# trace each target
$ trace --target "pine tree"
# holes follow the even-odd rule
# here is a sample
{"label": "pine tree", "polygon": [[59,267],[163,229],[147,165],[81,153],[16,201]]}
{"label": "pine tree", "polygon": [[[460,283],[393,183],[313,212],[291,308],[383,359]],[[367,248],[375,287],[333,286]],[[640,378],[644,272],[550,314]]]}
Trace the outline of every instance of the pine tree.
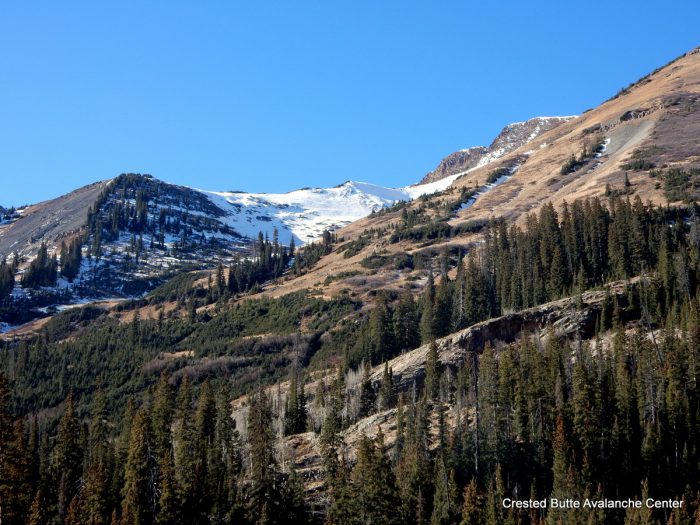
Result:
{"label": "pine tree", "polygon": [[[574,465],[570,463],[571,452],[566,430],[563,416],[559,416],[557,420],[555,433],[553,440],[553,463],[552,467],[553,479],[553,483],[551,497],[561,500],[572,499],[578,499],[582,496],[577,487],[576,475],[574,471]],[[547,516],[547,523],[555,525],[560,522],[567,521],[568,511],[560,509],[549,509]]]}
{"label": "pine tree", "polygon": [[434,302],[433,325],[432,334],[436,337],[442,337],[448,334],[452,331],[452,289],[451,284],[446,274],[442,278],[436,292]]}
{"label": "pine tree", "polygon": [[141,408],[135,415],[132,425],[127,459],[124,474],[124,482],[122,488],[122,525],[138,525],[149,523],[153,520],[153,511],[156,500],[156,495],[153,489],[155,481],[154,477],[153,458],[151,454],[152,439],[147,412]]}
{"label": "pine tree", "polygon": [[61,519],[66,515],[68,506],[77,492],[78,484],[82,471],[82,454],[79,423],[75,414],[75,408],[72,394],[69,394],[66,400],[64,413],[60,421],[55,445],[52,452],[50,467],[54,487],[58,487],[58,514]]}
{"label": "pine tree", "polygon": [[402,351],[417,348],[420,343],[420,339],[419,324],[417,314],[417,307],[412,295],[407,292],[402,295],[394,311],[393,316],[394,338],[396,343],[397,351]]}
{"label": "pine tree", "polygon": [[273,417],[272,408],[264,390],[260,388],[250,398],[250,404],[247,423],[247,431],[250,450],[250,458],[251,466],[250,470],[251,488],[248,509],[249,520],[260,524],[272,522],[275,514],[275,506],[280,502],[276,484],[277,476],[277,464],[274,453],[275,435],[273,427]]}
{"label": "pine tree", "polygon": [[178,525],[180,522],[181,512],[180,499],[178,495],[177,483],[172,455],[172,451],[166,451],[161,458],[159,464],[159,477],[158,484],[160,493],[158,497],[158,510],[156,518],[156,522],[160,525]]}
{"label": "pine tree", "polygon": [[22,275],[22,286],[26,288],[39,288],[43,286],[52,286],[56,283],[58,265],[56,255],[49,256],[46,243],[42,242],[36,257]]}
{"label": "pine tree", "polygon": [[73,283],[74,278],[79,274],[82,256],[81,242],[79,238],[75,238],[67,245],[63,241],[60,249],[61,275]]}
{"label": "pine tree", "polygon": [[425,390],[426,394],[430,400],[437,400],[439,396],[440,374],[440,367],[438,355],[438,348],[436,342],[432,341],[429,346],[426,360],[425,383]]}
{"label": "pine tree", "polygon": [[354,486],[352,483],[350,469],[344,456],[338,463],[338,467],[329,481],[327,479],[330,490],[330,503],[326,511],[325,523],[329,525],[360,525],[362,522],[360,516],[358,501]]}
{"label": "pine tree", "polygon": [[366,436],[362,436],[357,453],[357,462],[353,470],[352,476],[359,508],[361,523],[386,524],[400,523],[396,510],[398,506],[398,496],[394,477],[390,463],[383,450],[383,437],[380,433],[376,441],[372,440]]}
{"label": "pine tree", "polygon": [[[630,506],[625,515],[625,525],[657,525],[660,523],[653,517],[653,510],[643,505],[642,508],[638,509]],[[648,479],[644,479],[642,486],[642,493],[641,500],[644,501],[649,497]]]}
{"label": "pine tree", "polygon": [[482,515],[483,516],[482,510],[483,506],[479,500],[479,497],[477,491],[476,481],[473,477],[469,484],[465,487],[463,500],[461,525],[483,525]]}
{"label": "pine tree", "polygon": [[101,525],[109,523],[110,502],[111,498],[109,482],[110,482],[108,464],[109,459],[103,455],[89,466],[86,473],[85,485],[81,495],[80,508],[80,514],[85,517],[86,522],[92,525]]}
{"label": "pine tree", "polygon": [[344,377],[341,369],[339,366],[334,380],[331,385],[328,405],[327,407],[328,411],[322,427],[321,438],[321,445],[327,477],[331,479],[334,477],[337,466],[339,448],[342,441],[340,434],[343,427],[344,392],[345,388]]}
{"label": "pine tree", "polygon": [[426,525],[430,517],[429,510],[432,499],[432,472],[428,442],[428,410],[425,398],[421,397],[417,402],[413,399],[407,409],[405,440],[396,467],[396,476],[399,494],[401,499],[400,516],[404,522],[413,522]]}
{"label": "pine tree", "polygon": [[370,315],[369,326],[370,350],[370,355],[371,363],[373,364],[387,358],[393,357],[395,350],[394,336],[391,320],[391,316],[386,305],[385,299],[381,299],[379,303],[372,311]]}
{"label": "pine tree", "polygon": [[2,513],[2,522],[12,525],[23,523],[31,502],[30,466],[26,448],[24,425],[22,419],[17,419],[3,432],[4,436],[0,439],[0,502]]}
{"label": "pine tree", "polygon": [[26,521],[27,525],[44,525],[47,521],[47,516],[46,501],[43,492],[40,488],[34,497],[28,513]]}
{"label": "pine tree", "polygon": [[100,525],[108,523],[112,499],[110,492],[110,479],[113,473],[114,457],[113,447],[108,436],[106,402],[103,390],[100,388],[94,395],[90,412],[90,421],[86,454],[87,463],[84,475],[85,479],[82,492],[78,501],[81,515],[86,517],[86,521],[92,525]]}
{"label": "pine tree", "polygon": [[280,523],[294,525],[304,525],[310,522],[310,516],[304,498],[304,487],[301,479],[292,465],[291,471],[284,482],[281,495],[281,505],[282,509],[281,514],[276,520]]}
{"label": "pine tree", "polygon": [[458,515],[457,502],[457,488],[454,476],[454,471],[448,467],[444,458],[438,457],[436,462],[435,475],[435,489],[433,503],[433,511],[430,522],[431,525],[445,525],[455,523]]}
{"label": "pine tree", "polygon": [[202,459],[198,456],[201,450],[192,410],[192,396],[189,382],[186,378],[179,388],[175,421],[173,427],[173,449],[176,480],[183,511],[182,517],[184,521],[194,521],[199,508],[198,501],[200,494],[198,463]]}
{"label": "pine tree", "polygon": [[208,445],[212,442],[214,435],[216,415],[216,404],[212,388],[209,381],[205,380],[200,387],[199,395],[195,412],[195,433],[198,439],[202,441],[204,445]]}
{"label": "pine tree", "polygon": [[433,340],[436,336],[434,331],[435,325],[434,316],[435,318],[435,289],[432,271],[429,275],[427,284],[421,300],[421,314],[420,325],[421,341],[425,343]]}
{"label": "pine tree", "polygon": [[4,299],[10,295],[14,287],[15,281],[15,277],[14,270],[11,264],[7,264],[7,262],[3,259],[0,263],[0,301],[4,300]]}
{"label": "pine tree", "polygon": [[173,394],[168,378],[166,374],[161,374],[155,390],[153,403],[151,411],[151,422],[153,438],[153,452],[155,457],[161,458],[172,446],[172,430],[174,405]]}
{"label": "pine tree", "polygon": [[362,380],[360,386],[360,397],[358,418],[363,418],[375,412],[375,405],[376,397],[373,384],[370,377],[371,369],[369,363],[364,362]]}
{"label": "pine tree", "polygon": [[216,423],[214,437],[214,447],[209,457],[211,466],[209,470],[214,501],[212,513],[213,521],[219,520],[224,522],[239,521],[243,519],[241,506],[238,498],[237,481],[242,469],[241,446],[239,433],[235,427],[235,422],[231,416],[227,388],[222,386],[218,392],[216,404]]}
{"label": "pine tree", "polygon": [[305,432],[307,425],[307,419],[306,398],[303,383],[300,387],[297,377],[297,373],[293,373],[288,394],[285,401],[285,416],[284,427],[285,435],[290,435]]}
{"label": "pine tree", "polygon": [[396,403],[396,390],[393,381],[393,375],[392,371],[389,367],[387,362],[385,362],[379,391],[379,403],[382,410],[393,408]]}

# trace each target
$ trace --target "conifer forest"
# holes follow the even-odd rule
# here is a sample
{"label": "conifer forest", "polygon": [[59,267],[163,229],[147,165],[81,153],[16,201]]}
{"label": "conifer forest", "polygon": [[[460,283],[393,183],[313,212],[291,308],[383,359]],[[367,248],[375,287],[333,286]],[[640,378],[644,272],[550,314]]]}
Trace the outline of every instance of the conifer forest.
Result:
{"label": "conifer forest", "polygon": [[[112,312],[89,305],[57,313],[29,337],[2,341],[0,358],[0,524],[32,524],[368,524],[483,525],[700,524],[700,209],[693,202],[674,207],[644,204],[638,196],[619,195],[576,200],[557,209],[549,203],[518,225],[495,219],[480,226],[481,242],[458,251],[446,249],[409,270],[423,280],[418,292],[378,292],[369,305],[346,291],[329,298],[304,290],[276,297],[257,294],[259,284],[289,272],[299,276],[328,254],[353,248],[331,234],[299,250],[259,236],[252,257],[211,271],[179,274],[141,299],[125,302]],[[457,360],[447,358],[446,337],[503,316],[554,308],[563,301],[576,313],[591,312],[590,320],[562,338],[556,328],[518,330],[509,341],[487,339]],[[37,287],[62,275],[74,279],[82,257],[79,243],[63,243],[59,265],[43,246],[22,279],[26,287]],[[593,504],[574,512],[552,505],[550,500],[602,502],[641,501],[643,506],[605,508]],[[10,293],[15,269],[10,261],[0,265],[0,293]],[[422,356],[409,381],[394,370],[413,355]],[[400,213],[385,234],[407,231],[410,216]],[[603,298],[593,306],[585,301],[593,291]],[[511,503],[548,501],[545,507]]]}

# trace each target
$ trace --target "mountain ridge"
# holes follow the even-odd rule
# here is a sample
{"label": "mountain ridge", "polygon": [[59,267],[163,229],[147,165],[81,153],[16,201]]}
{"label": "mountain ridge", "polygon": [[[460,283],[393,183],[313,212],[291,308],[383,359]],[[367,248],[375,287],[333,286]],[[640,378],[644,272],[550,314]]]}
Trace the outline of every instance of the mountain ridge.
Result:
{"label": "mountain ridge", "polygon": [[525,121],[510,123],[503,128],[488,147],[482,146],[475,146],[460,150],[451,154],[444,158],[435,169],[424,176],[420,184],[432,182],[494,162],[505,155],[529,143],[542,133],[550,130],[563,123],[577,116],[552,116],[550,117],[534,117]]}
{"label": "mountain ridge", "polygon": [[[417,286],[411,276],[387,264],[393,258],[433,257],[442,250],[467,251],[478,241],[480,228],[493,219],[519,223],[549,200],[559,207],[567,200],[624,192],[641,195],[657,204],[667,201],[662,176],[654,173],[669,166],[692,168],[700,153],[700,146],[692,140],[698,125],[700,70],[697,51],[691,52],[635,83],[624,92],[578,117],[542,117],[506,126],[503,131],[516,129],[527,143],[506,152],[520,140],[508,140],[503,132],[494,141],[494,157],[483,156],[475,165],[429,183],[391,188],[349,180],[332,188],[306,188],[281,194],[254,194],[242,192],[215,192],[175,185],[147,177],[123,196],[113,194],[101,214],[102,225],[115,221],[115,207],[120,210],[121,233],[103,228],[101,258],[87,257],[83,267],[90,279],[77,279],[80,284],[100,282],[95,276],[100,266],[117,265],[131,284],[105,282],[94,292],[82,291],[85,297],[140,296],[172,272],[209,269],[242,258],[255,257],[252,242],[259,232],[286,245],[293,237],[297,247],[319,238],[325,230],[333,230],[340,243],[322,256],[283,278],[260,284],[264,295],[278,296],[300,289],[314,288],[327,298],[349,287],[359,298],[385,287],[394,292]],[[17,274],[18,281],[43,240],[50,243],[49,252],[57,253],[61,241],[81,234],[85,257],[95,242],[94,223],[91,230],[64,227],[49,235],[34,235],[32,231],[25,232],[24,241],[29,244]],[[36,218],[36,232],[50,219],[58,224],[72,224],[58,211],[53,215],[41,212],[51,202],[28,207],[0,226],[0,255],[10,259],[18,241],[7,242],[14,228]],[[432,235],[426,227],[439,234],[418,241],[392,234],[406,214],[417,214],[425,225],[416,225],[409,235]],[[143,224],[136,220],[138,191],[151,192],[145,202]],[[82,218],[95,203],[86,198],[72,219]],[[547,130],[537,124],[554,118],[558,124]],[[105,187],[115,182],[96,183]],[[63,290],[73,287],[63,282]]]}
{"label": "mountain ridge", "polygon": [[[153,180],[163,194],[178,195],[175,212],[185,212],[186,222],[194,216],[211,215],[210,220],[219,225],[208,233],[201,229],[194,228],[193,233],[235,245],[234,251],[228,250],[216,257],[215,261],[227,261],[248,240],[253,241],[260,231],[264,236],[271,238],[276,234],[280,242],[301,245],[320,239],[324,231],[334,231],[371,214],[402,201],[408,201],[447,189],[462,172],[436,179],[395,188],[386,187],[368,182],[348,181],[329,188],[303,188],[282,193],[251,193],[243,191],[213,191],[171,183],[143,174],[144,180]],[[20,270],[38,251],[43,242],[47,245],[49,253],[57,253],[61,243],[84,233],[84,219],[95,206],[99,192],[109,192],[117,177],[82,187],[57,198],[26,206],[0,224],[0,257],[8,259],[17,255],[20,259]],[[523,122],[506,125],[492,144],[506,144],[492,156],[481,156],[477,168],[496,161],[509,144],[522,143],[524,130],[532,128],[531,123],[544,122],[546,126],[565,117],[539,117]],[[173,201],[166,205],[147,203],[149,221],[153,221],[160,213],[173,211]],[[130,240],[121,238],[118,245],[107,250],[112,253],[120,251]],[[133,207],[136,197],[135,193],[130,200],[124,198],[120,206]],[[162,244],[174,246],[175,237],[161,239]],[[151,267],[171,263],[159,257]],[[208,204],[194,197],[190,191],[206,197]],[[530,140],[540,132],[538,127],[536,132],[530,131]],[[207,259],[201,258],[195,262],[204,264]],[[145,271],[145,275],[153,275],[152,271]],[[141,236],[144,232],[132,231]]]}

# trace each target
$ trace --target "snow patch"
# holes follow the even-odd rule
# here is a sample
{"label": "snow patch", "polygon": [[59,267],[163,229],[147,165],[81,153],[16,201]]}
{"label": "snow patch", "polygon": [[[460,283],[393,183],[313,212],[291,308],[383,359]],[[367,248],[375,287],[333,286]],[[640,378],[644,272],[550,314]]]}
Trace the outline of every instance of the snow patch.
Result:
{"label": "snow patch", "polygon": [[226,213],[223,222],[245,237],[256,238],[259,232],[271,238],[275,229],[278,231],[280,242],[287,244],[294,238],[295,243],[308,243],[320,237],[324,230],[334,230],[400,201],[412,199],[411,195],[402,188],[388,188],[364,182],[349,181],[332,188],[308,188],[281,194],[257,193],[221,192],[198,190],[208,196],[212,202]]}
{"label": "snow patch", "polygon": [[513,165],[509,169],[507,173],[505,173],[492,182],[483,186],[468,200],[459,207],[457,211],[458,212],[462,210],[470,208],[477,200],[479,198],[503,183],[512,177],[522,165],[525,162],[523,161]]}

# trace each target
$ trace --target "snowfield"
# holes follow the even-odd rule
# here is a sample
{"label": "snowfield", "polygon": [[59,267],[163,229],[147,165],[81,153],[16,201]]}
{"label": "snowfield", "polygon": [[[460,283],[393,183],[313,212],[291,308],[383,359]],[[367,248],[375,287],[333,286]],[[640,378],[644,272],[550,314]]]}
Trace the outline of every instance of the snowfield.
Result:
{"label": "snowfield", "polygon": [[[335,230],[383,208],[401,201],[408,201],[427,194],[443,191],[451,186],[459,177],[498,160],[524,143],[530,142],[553,124],[570,120],[576,116],[535,117],[528,121],[511,123],[505,128],[491,146],[491,151],[484,155],[474,167],[429,183],[412,185],[398,188],[389,188],[365,182],[349,181],[332,188],[306,188],[284,193],[255,193],[196,190],[208,196],[211,201],[226,214],[222,222],[246,237],[255,239],[260,231],[270,238],[277,229],[281,243],[289,243],[292,237],[297,244],[306,244],[319,238],[325,230]],[[461,149],[465,152],[483,147]]]}
{"label": "snowfield", "polygon": [[389,188],[365,182],[349,181],[333,188],[307,188],[279,194],[265,193],[222,192],[201,190],[214,204],[227,214],[223,221],[242,235],[254,239],[260,231],[272,238],[274,229],[278,230],[280,242],[288,244],[293,237],[297,245],[311,242],[319,238],[325,230],[334,230],[398,202],[411,200],[426,194],[442,191],[449,187],[460,175],[455,175],[432,183],[396,188]]}

